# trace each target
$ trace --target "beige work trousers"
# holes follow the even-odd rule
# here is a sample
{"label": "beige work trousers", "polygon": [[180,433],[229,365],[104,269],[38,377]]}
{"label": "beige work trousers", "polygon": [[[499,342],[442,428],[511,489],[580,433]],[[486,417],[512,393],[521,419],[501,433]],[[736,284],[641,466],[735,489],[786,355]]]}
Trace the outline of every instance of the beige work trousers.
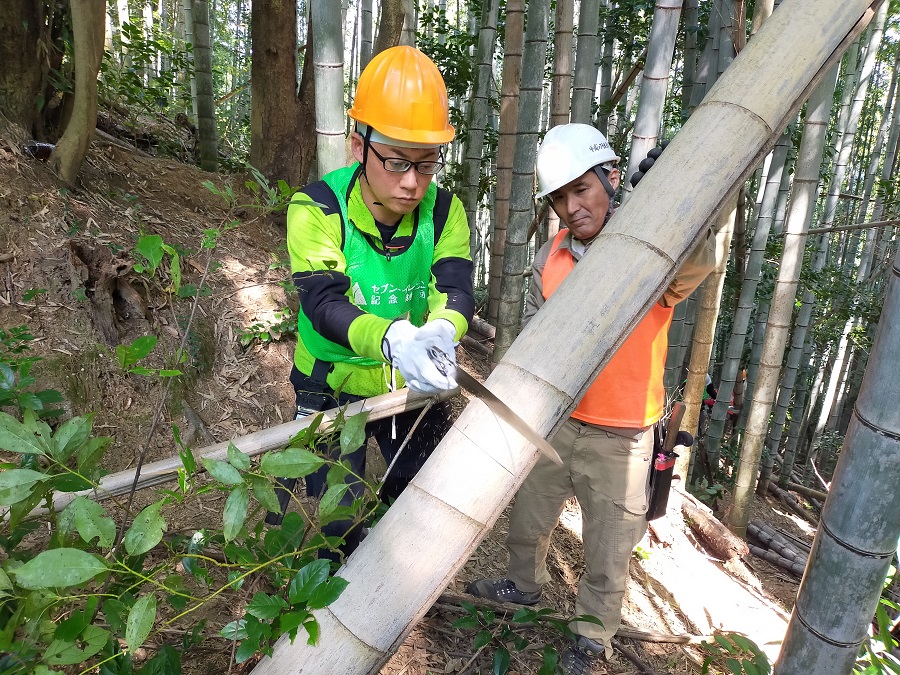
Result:
{"label": "beige work trousers", "polygon": [[572,625],[573,632],[608,644],[619,627],[631,553],[647,530],[647,483],[653,447],[653,430],[649,428],[638,440],[610,433],[595,426],[570,418],[551,441],[563,460],[562,468],[542,455],[519,490],[511,513],[507,545],[510,555],[509,576],[522,591],[534,592],[551,580],[546,561],[551,535],[568,498],[576,496],[582,512],[585,572],[580,581],[575,610],[575,615],[590,615],[602,621],[603,626],[581,621]]}

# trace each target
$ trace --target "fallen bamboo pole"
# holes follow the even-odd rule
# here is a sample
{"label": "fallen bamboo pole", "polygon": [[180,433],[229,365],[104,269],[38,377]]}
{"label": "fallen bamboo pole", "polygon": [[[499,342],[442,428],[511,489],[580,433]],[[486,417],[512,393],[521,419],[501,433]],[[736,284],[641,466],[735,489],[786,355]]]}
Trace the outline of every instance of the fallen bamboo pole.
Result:
{"label": "fallen bamboo pole", "polygon": [[[311,424],[317,415],[311,415],[196,450],[193,455],[198,459],[205,458],[226,460],[229,445],[233,444],[247,455],[254,456],[286,446],[292,438]],[[432,397],[404,389],[350,404],[344,410],[345,418],[364,412],[369,412],[368,420],[376,420],[423,407]],[[99,501],[128,493],[134,481],[136,470],[132,469],[108,475],[102,478],[96,488],[72,493],[54,492],[52,502],[55,510],[61,510],[78,496],[83,496]],[[144,465],[140,472],[137,489],[143,489],[176,480],[182,463],[180,457],[175,456]],[[323,424],[327,426],[337,417],[340,407],[323,411]],[[436,397],[440,400],[449,398],[459,390],[455,390]],[[40,507],[30,512],[34,515],[48,512],[46,507]],[[202,464],[198,463],[198,468],[202,471]]]}

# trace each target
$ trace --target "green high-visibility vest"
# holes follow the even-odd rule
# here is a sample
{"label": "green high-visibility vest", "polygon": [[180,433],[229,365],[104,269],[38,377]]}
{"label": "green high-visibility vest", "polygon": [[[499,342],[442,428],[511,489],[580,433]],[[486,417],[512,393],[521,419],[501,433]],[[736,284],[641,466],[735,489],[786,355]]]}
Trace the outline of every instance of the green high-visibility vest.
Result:
{"label": "green high-visibility vest", "polygon": [[[342,249],[346,262],[345,274],[350,278],[351,284],[347,294],[351,302],[365,311],[387,319],[406,317],[416,326],[423,325],[427,309],[427,299],[434,253],[434,206],[438,190],[434,183],[429,184],[424,197],[413,215],[413,242],[406,250],[376,249],[381,242],[359,230],[353,222],[354,213],[348,213],[348,196],[359,166],[355,164],[326,174],[322,179],[334,193],[342,221],[344,236]],[[349,349],[325,338],[316,332],[307,316],[301,311],[298,317],[298,332],[303,344],[315,359],[331,362],[339,361],[363,365],[375,365],[382,362],[359,356]]]}

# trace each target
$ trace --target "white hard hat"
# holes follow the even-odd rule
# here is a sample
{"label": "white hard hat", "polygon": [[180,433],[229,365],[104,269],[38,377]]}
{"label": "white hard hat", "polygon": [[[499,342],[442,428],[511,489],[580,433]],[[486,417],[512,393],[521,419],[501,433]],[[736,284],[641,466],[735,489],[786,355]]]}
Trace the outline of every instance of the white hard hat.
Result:
{"label": "white hard hat", "polygon": [[613,150],[604,135],[597,129],[591,125],[579,123],[570,123],[551,128],[546,134],[537,153],[536,164],[539,191],[536,198],[541,198],[578,178],[595,166],[616,162],[620,159]]}

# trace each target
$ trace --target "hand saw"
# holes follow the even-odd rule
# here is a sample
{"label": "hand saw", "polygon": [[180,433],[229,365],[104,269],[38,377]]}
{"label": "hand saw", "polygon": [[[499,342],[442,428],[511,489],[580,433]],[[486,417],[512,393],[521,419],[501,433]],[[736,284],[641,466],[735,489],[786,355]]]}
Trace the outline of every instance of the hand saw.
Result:
{"label": "hand saw", "polygon": [[[483,384],[465,371],[457,366],[456,371],[456,380],[459,385],[481,399],[488,407],[492,411],[536,447],[553,462],[561,466],[563,462],[555,448],[543,437],[539,434]],[[447,354],[437,347],[431,347],[429,351],[429,356],[441,372],[446,375],[449,370],[450,360]]]}

